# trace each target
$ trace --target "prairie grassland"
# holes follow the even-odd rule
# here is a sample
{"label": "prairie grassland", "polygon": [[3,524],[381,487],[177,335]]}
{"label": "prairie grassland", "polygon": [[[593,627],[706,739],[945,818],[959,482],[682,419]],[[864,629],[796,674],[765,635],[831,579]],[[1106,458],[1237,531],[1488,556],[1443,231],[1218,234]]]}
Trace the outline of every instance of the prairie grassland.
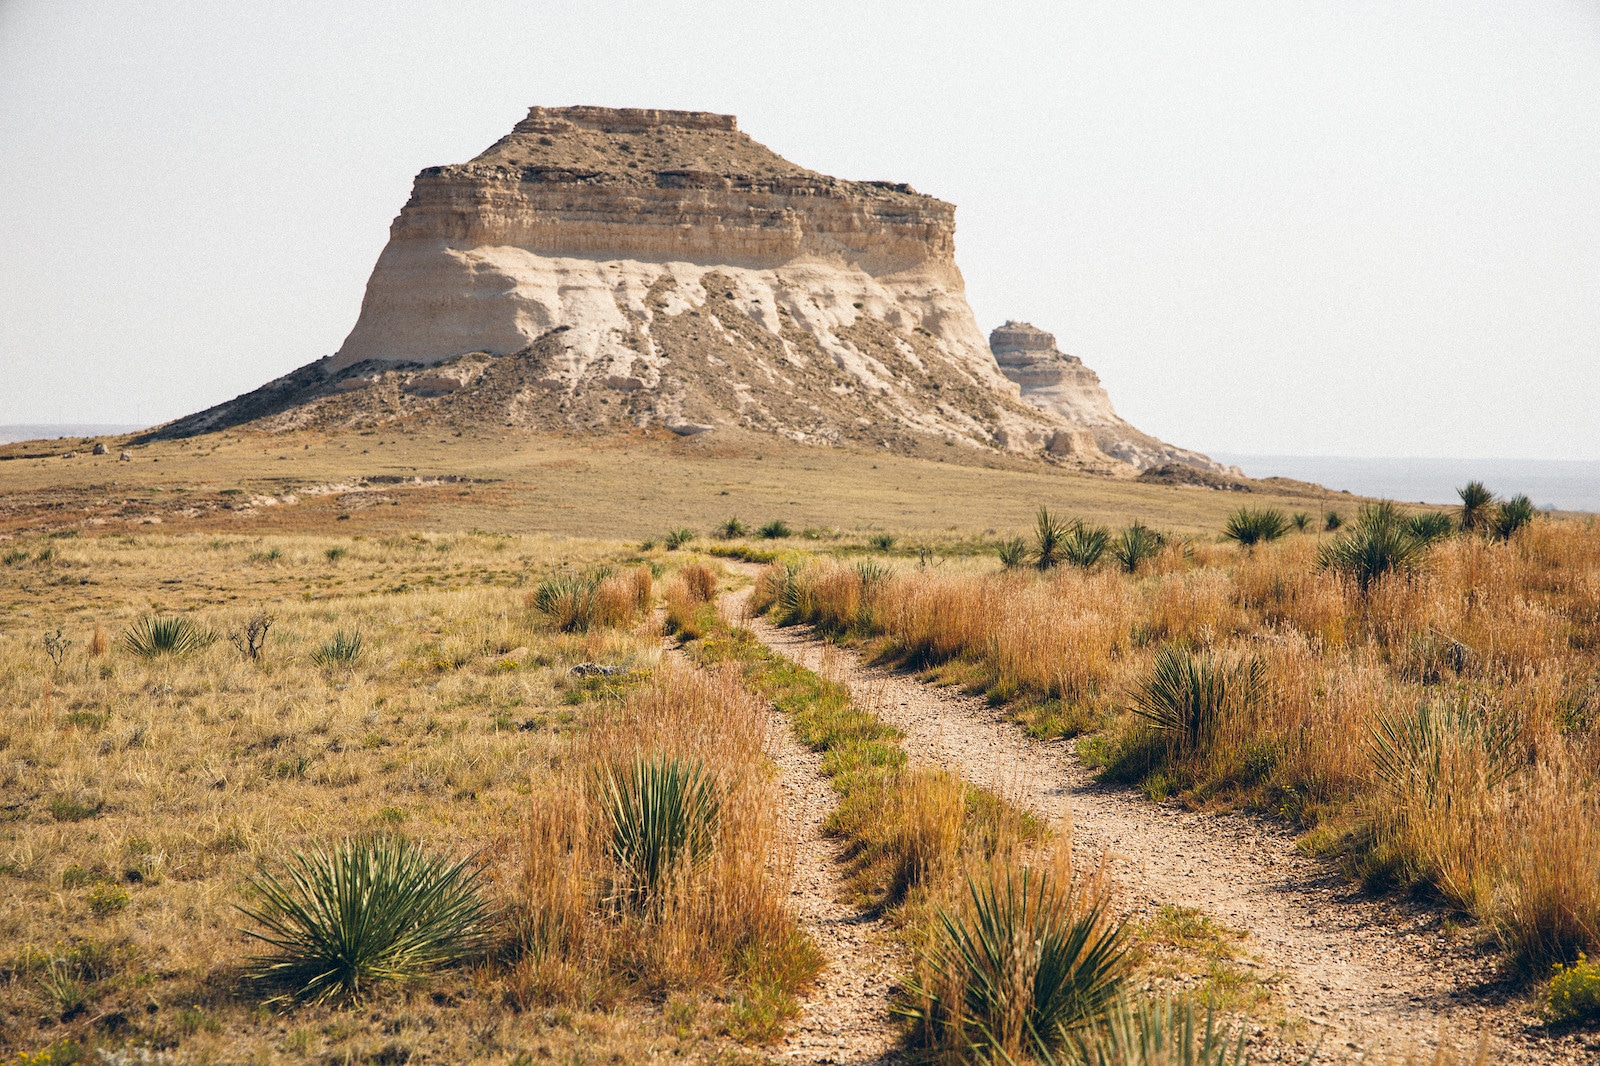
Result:
{"label": "prairie grassland", "polygon": [[[1600,782],[1600,527],[1591,521],[1539,520],[1504,542],[1458,535],[1431,546],[1418,570],[1383,575],[1363,591],[1353,579],[1318,565],[1323,536],[1295,535],[1251,548],[1174,541],[1133,575],[1063,566],[1046,573],[973,564],[962,570],[815,563],[773,565],[762,577],[751,606],[872,644],[879,655],[987,694],[1040,735],[1085,734],[1078,751],[1111,778],[1138,782],[1155,797],[1177,793],[1192,803],[1250,804],[1310,828],[1306,846],[1334,849],[1369,884],[1424,886],[1483,922],[1516,961],[1544,974],[1550,962],[1600,948]],[[1199,717],[1190,731],[1170,729],[1135,707],[1161,697],[1157,658],[1166,649],[1213,697],[1178,708]]]}
{"label": "prairie grassland", "polygon": [[[751,746],[715,750],[725,815],[709,878],[723,887],[672,936],[623,935],[599,908],[586,916],[587,943],[612,951],[568,957],[576,977],[558,979],[532,960],[561,958],[525,919],[532,892],[548,890],[531,846],[555,813],[582,801],[561,788],[587,761],[646,735],[623,722],[658,721],[670,705],[686,737],[751,712],[733,690],[662,670],[654,621],[638,609],[641,560],[605,543],[472,535],[231,537],[142,535],[10,540],[0,561],[0,945],[0,1058],[45,1049],[29,1062],[93,1061],[96,1048],[169,1048],[185,1061],[514,1061],[520,1055],[711,1056],[772,1035],[809,963],[781,908],[782,864],[770,863],[770,799]],[[249,877],[298,851],[370,833],[400,834],[456,859],[476,853],[487,866],[500,943],[493,955],[422,984],[381,988],[358,1010],[267,1000],[273,993],[244,980],[244,957],[261,948],[240,933]],[[545,578],[613,563],[630,578],[631,607],[606,626],[564,632],[523,598]],[[200,638],[192,650],[142,657],[123,636],[141,617],[185,618]],[[262,611],[272,618],[259,658],[249,659],[245,625]],[[585,865],[593,888],[608,870],[604,854]],[[678,562],[658,552],[651,560],[665,574]],[[607,668],[581,677],[569,669],[582,662]]]}
{"label": "prairie grassland", "polygon": [[900,534],[906,548],[959,542],[1027,522],[1040,499],[1102,522],[1142,521],[1162,528],[1196,532],[1216,529],[1240,500],[1294,510],[1353,509],[1352,497],[1290,482],[1259,483],[1249,496],[1086,475],[995,453],[937,446],[925,457],[796,444],[762,434],[716,433],[688,439],[661,432],[587,436],[510,431],[416,432],[399,427],[379,432],[226,433],[132,447],[130,462],[117,461],[121,445],[110,441],[110,455],[93,456],[77,441],[0,446],[0,534],[76,529],[120,531],[158,520],[163,530],[240,534],[311,532],[381,535],[480,529],[639,541],[684,526],[703,537],[736,516],[752,529],[781,520],[799,537],[809,530]]}

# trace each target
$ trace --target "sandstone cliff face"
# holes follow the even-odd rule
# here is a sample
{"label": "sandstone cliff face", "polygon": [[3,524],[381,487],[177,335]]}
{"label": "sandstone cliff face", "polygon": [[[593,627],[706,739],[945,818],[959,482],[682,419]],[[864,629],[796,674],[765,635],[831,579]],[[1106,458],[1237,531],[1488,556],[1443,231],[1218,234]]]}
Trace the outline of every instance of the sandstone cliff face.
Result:
{"label": "sandstone cliff face", "polygon": [[357,323],[338,352],[231,402],[162,428],[159,435],[181,435],[251,420],[264,428],[363,426],[430,419],[516,427],[590,429],[661,426],[686,435],[719,429],[765,430],[803,441],[913,448],[934,442],[1028,453],[1091,470],[1131,477],[1130,459],[1104,452],[1101,427],[1122,427],[1089,371],[1080,399],[1097,392],[1103,411],[1088,419],[1089,401],[1067,403],[1065,379],[1045,387],[1055,405],[1024,401],[1028,368],[1001,370],[973,317],[954,256],[954,208],[901,183],[844,181],[799,168],[740,132],[732,116],[684,111],[536,107],[506,136],[470,162],[422,171],[371,276]]}
{"label": "sandstone cliff face", "polygon": [[1224,466],[1199,453],[1170,445],[1139,431],[1118,416],[1097,375],[1078,358],[1058,351],[1054,336],[1027,323],[1010,321],[990,332],[990,347],[1003,374],[1018,386],[1024,400],[1077,426],[1102,452],[1144,470],[1175,463],[1223,472]]}

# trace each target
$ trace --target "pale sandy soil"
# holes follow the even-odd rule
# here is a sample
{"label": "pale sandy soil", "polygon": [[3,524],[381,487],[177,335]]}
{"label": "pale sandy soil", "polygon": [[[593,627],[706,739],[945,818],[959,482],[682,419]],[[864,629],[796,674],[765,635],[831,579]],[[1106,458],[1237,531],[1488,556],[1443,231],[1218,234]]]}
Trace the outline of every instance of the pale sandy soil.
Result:
{"label": "pale sandy soil", "polygon": [[[1319,1061],[1371,1061],[1445,1045],[1471,1053],[1487,1043],[1489,1062],[1591,1062],[1596,1049],[1576,1034],[1553,1040],[1535,1028],[1527,1006],[1507,1005],[1492,950],[1470,931],[1453,931],[1432,908],[1361,896],[1328,863],[1299,854],[1285,831],[1253,816],[1190,812],[1172,804],[1156,804],[1135,791],[1097,786],[1065,744],[1033,741],[980,700],[863,663],[852,653],[827,644],[803,628],[779,629],[760,619],[742,618],[765,644],[800,664],[841,680],[906,734],[905,748],[913,761],[955,770],[971,782],[1001,793],[1071,831],[1078,856],[1107,859],[1129,915],[1149,915],[1165,904],[1196,908],[1247,934],[1244,946],[1272,997],[1253,1039],[1263,1059],[1301,1061],[1313,1046]],[[838,965],[841,981],[859,989],[889,964],[852,946]],[[851,996],[842,1003],[813,999],[807,1019],[853,1019],[872,1016],[870,1006]],[[807,785],[801,754],[786,756],[785,781],[825,791],[818,775]],[[814,875],[818,885],[838,884],[820,868]],[[737,618],[743,596],[728,602],[729,615]],[[795,816],[799,827],[813,817],[808,806]],[[827,863],[827,843],[809,861]]]}

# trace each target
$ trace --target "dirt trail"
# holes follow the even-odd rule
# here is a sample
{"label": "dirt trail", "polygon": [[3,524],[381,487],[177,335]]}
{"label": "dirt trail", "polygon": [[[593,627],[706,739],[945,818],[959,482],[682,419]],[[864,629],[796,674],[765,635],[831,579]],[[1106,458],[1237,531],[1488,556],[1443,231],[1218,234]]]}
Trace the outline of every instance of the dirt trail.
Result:
{"label": "dirt trail", "polygon": [[[905,747],[913,761],[949,768],[1057,822],[1070,824],[1079,853],[1106,855],[1129,913],[1152,914],[1165,904],[1196,908],[1249,935],[1243,945],[1272,991],[1272,1007],[1303,1026],[1302,1040],[1321,1043],[1320,1060],[1432,1047],[1439,1042],[1470,1052],[1487,1039],[1490,1062],[1559,1062],[1573,1051],[1528,1032],[1528,1021],[1493,999],[1494,958],[1463,935],[1450,933],[1435,910],[1360,897],[1329,864],[1298,854],[1289,835],[1252,816],[1187,812],[1127,790],[1098,787],[1065,744],[1034,742],[983,701],[862,663],[856,655],[820,641],[806,628],[778,629],[762,619],[741,619],[765,644],[799,664],[840,679],[906,734]],[[739,618],[744,597],[728,597],[729,617]]]}
{"label": "dirt trail", "polygon": [[[821,768],[821,756],[797,742],[785,717],[769,704],[765,748],[779,770],[784,839],[790,850],[792,907],[801,926],[813,939],[826,961],[826,968],[803,1005],[804,1012],[774,1052],[781,1059],[800,1064],[854,1064],[858,1066],[889,1066],[902,1060],[896,1053],[898,1030],[887,1008],[897,980],[898,949],[882,918],[864,918],[859,909],[844,902],[845,890],[835,843],[824,836],[823,826],[838,800]],[[723,597],[723,604],[730,617],[738,617],[749,588]],[[681,650],[668,646],[667,655],[682,656]]]}

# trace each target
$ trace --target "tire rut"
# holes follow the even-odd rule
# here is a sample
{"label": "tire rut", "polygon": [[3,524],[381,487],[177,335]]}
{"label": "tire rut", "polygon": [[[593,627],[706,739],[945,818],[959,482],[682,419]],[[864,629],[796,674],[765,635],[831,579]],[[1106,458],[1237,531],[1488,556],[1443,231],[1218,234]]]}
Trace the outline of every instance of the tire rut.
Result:
{"label": "tire rut", "polygon": [[[845,903],[846,887],[836,844],[823,833],[826,821],[838,800],[821,767],[822,757],[794,739],[787,717],[769,704],[765,748],[779,771],[780,815],[791,879],[791,907],[801,928],[811,937],[825,960],[825,969],[802,1004],[803,1013],[773,1052],[777,1058],[799,1064],[849,1064],[853,1066],[894,1066],[904,1060],[899,1053],[899,1029],[889,1011],[890,998],[898,984],[900,951],[884,919],[865,916],[860,909]],[[722,596],[722,604],[729,617],[737,617],[749,588]],[[666,654],[688,661],[679,648],[667,647]]]}
{"label": "tire rut", "polygon": [[[1446,1046],[1469,1053],[1486,1044],[1491,1062],[1548,1062],[1563,1057],[1497,994],[1494,951],[1446,928],[1437,909],[1363,897],[1328,863],[1299,854],[1289,832],[1250,815],[1189,812],[1127,790],[1097,785],[1066,744],[1034,741],[981,700],[863,663],[858,656],[815,637],[807,627],[777,628],[762,618],[741,619],[772,651],[846,684],[881,717],[905,731],[905,749],[913,761],[949,769],[1071,830],[1075,849],[1105,856],[1128,914],[1148,918],[1165,905],[1195,908],[1242,932],[1253,968],[1271,991],[1272,1005],[1295,1029],[1286,1030],[1287,1044],[1258,1029],[1261,1049],[1292,1057],[1318,1046],[1317,1061],[1349,1060]],[[729,616],[736,618],[743,596],[728,599]]]}

